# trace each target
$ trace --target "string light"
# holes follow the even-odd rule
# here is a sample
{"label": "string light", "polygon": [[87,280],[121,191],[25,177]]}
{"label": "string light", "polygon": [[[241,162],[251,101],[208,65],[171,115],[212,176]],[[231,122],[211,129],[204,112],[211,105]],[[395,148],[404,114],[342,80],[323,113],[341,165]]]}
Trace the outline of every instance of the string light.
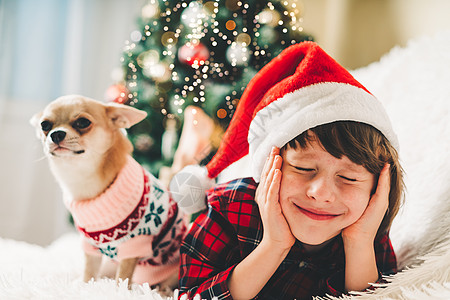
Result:
{"label": "string light", "polygon": [[[202,40],[206,35],[210,35],[207,41],[210,47],[195,48],[196,52],[186,57],[195,75],[182,77],[185,83],[172,100],[178,114],[183,111],[181,105],[186,103],[188,96],[196,103],[206,101],[203,82],[211,78],[226,78],[230,81],[234,80],[230,76],[240,68],[247,68],[253,58],[253,66],[259,68],[257,61],[265,57],[269,57],[273,54],[267,50],[271,40],[276,40],[278,32],[286,35],[291,31],[303,32],[301,13],[303,9],[301,4],[296,0],[285,0],[281,2],[282,9],[276,7],[275,2],[269,1],[256,17],[255,15],[251,24],[247,24],[247,18],[242,18],[243,22],[238,24],[235,20],[241,15],[245,16],[248,12],[250,5],[239,0],[225,0],[225,6],[219,7],[219,0],[191,1],[183,0],[170,7],[171,1],[163,0],[162,5],[156,0],[148,0],[147,4],[142,8],[141,15],[147,22],[142,32],[133,31],[130,36],[130,41],[126,41],[124,52],[121,63],[136,57],[136,65],[132,61],[126,64],[129,72],[126,76],[128,89],[132,91],[128,95],[132,103],[137,103],[138,94],[135,90],[140,79],[138,72],[142,71],[143,75],[158,82],[180,82],[180,75],[176,70],[175,58],[180,58],[180,49],[186,45],[194,48],[206,42]],[[158,27],[163,29],[160,41],[163,48],[159,54],[155,49],[156,54],[148,51],[135,55],[137,43],[144,42],[158,31]],[[224,64],[215,62],[215,48],[220,45],[226,45],[226,57],[233,70],[226,69]],[[233,18],[226,21],[223,29],[227,32],[222,32],[217,16],[222,8],[230,11]],[[179,24],[173,23],[173,18],[177,12],[181,12]],[[238,102],[234,100],[226,105],[231,112]],[[160,102],[166,103],[167,91],[161,94]],[[208,55],[201,56],[201,49],[208,49]],[[167,109],[163,108],[160,113],[168,115]],[[279,41],[281,45],[286,44],[284,37]],[[295,39],[291,39],[289,43],[296,43]],[[180,45],[180,41],[189,41]],[[236,90],[231,93],[236,96]],[[226,101],[232,101],[228,96]],[[225,116],[222,111],[220,115]]]}

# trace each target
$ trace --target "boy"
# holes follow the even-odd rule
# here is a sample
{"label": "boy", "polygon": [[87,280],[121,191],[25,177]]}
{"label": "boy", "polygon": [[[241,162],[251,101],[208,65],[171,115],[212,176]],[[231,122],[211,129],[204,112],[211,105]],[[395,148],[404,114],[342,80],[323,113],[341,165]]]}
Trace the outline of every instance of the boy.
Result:
{"label": "boy", "polygon": [[195,221],[181,248],[180,293],[192,298],[197,293],[201,298],[236,299],[305,299],[326,294],[337,295],[351,291],[363,291],[381,279],[382,274],[396,273],[396,260],[388,235],[390,225],[399,208],[403,188],[401,168],[397,156],[397,140],[385,111],[379,102],[343,68],[314,43],[306,42],[289,47],[262,69],[248,85],[217,153],[207,167],[208,177],[213,178],[225,168],[248,153],[252,163],[252,177],[235,180],[218,186],[208,192],[208,208]]}

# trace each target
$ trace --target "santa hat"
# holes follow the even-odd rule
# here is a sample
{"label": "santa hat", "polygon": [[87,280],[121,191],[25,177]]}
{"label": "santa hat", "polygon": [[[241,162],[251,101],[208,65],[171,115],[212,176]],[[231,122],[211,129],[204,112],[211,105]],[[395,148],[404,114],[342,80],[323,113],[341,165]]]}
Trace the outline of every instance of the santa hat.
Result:
{"label": "santa hat", "polygon": [[[190,173],[193,181],[200,182],[203,187],[191,185],[192,182],[186,182],[185,190],[180,190],[180,183],[175,176],[172,187],[183,193],[182,197],[190,200],[178,203],[182,209],[189,205],[194,211],[205,207],[204,189],[213,185],[212,179],[231,164],[249,154],[251,163],[251,174],[258,183],[266,158],[274,145],[280,148],[303,132],[316,126],[337,121],[355,121],[371,125],[380,131],[394,147],[398,149],[398,142],[388,116],[381,103],[344,68],[328,55],[315,42],[304,42],[288,47],[255,75],[246,88],[215,156],[200,173],[192,168],[185,174],[181,170],[184,180]],[[192,188],[200,198],[194,200]]]}

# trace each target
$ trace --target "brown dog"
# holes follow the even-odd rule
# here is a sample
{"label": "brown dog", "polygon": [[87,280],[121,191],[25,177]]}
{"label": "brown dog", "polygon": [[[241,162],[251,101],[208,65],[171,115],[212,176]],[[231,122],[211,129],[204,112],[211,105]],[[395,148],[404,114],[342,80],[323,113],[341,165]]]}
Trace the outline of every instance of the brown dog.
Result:
{"label": "brown dog", "polygon": [[37,129],[38,135],[42,141],[52,172],[63,190],[64,202],[73,215],[76,227],[83,234],[86,257],[84,281],[97,277],[102,257],[106,256],[118,262],[116,277],[139,283],[147,282],[151,285],[157,284],[166,285],[172,283],[177,276],[179,261],[179,247],[186,230],[186,225],[183,217],[176,204],[160,182],[145,170],[130,156],[132,145],[123,133],[121,128],[128,128],[144,119],[147,113],[132,107],[113,103],[104,103],[77,95],[72,95],[59,98],[48,105],[43,112],[36,114],[30,121]]}

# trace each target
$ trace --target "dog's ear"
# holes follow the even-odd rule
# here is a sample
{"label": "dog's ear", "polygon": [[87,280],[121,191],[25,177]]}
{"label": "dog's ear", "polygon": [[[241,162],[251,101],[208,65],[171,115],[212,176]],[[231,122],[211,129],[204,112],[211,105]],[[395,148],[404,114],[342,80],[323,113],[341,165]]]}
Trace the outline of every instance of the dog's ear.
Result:
{"label": "dog's ear", "polygon": [[37,113],[30,118],[29,122],[32,126],[37,127],[38,125],[38,123],[41,117],[43,112],[38,112],[40,113]]}
{"label": "dog's ear", "polygon": [[39,121],[43,113],[44,112],[39,112],[32,116],[29,122],[33,127],[35,127],[36,131],[36,135],[39,139],[41,135],[41,128],[39,124]]}
{"label": "dog's ear", "polygon": [[148,114],[144,111],[140,110],[130,106],[114,103],[109,103],[105,105],[106,107],[106,112],[107,116],[111,119],[114,125],[118,128],[129,128],[143,120]]}

